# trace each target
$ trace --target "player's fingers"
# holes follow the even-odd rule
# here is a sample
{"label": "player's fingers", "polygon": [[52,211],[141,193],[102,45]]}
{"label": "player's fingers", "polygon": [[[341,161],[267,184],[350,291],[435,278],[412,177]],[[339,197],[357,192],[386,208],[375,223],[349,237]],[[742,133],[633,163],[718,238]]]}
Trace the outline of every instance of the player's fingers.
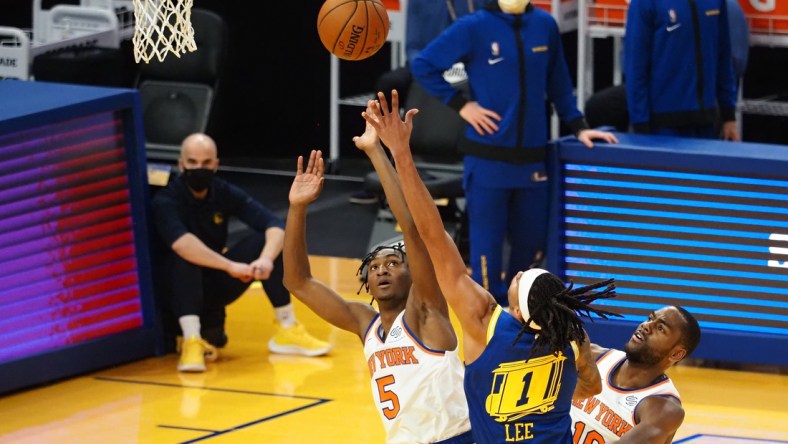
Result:
{"label": "player's fingers", "polygon": [[377,124],[381,123],[383,120],[383,116],[380,105],[376,100],[373,107],[373,111],[371,114]]}
{"label": "player's fingers", "polygon": [[497,126],[494,121],[486,117],[479,119],[479,125],[486,134],[493,134],[496,130],[497,132]]}
{"label": "player's fingers", "polygon": [[378,122],[375,118],[371,113],[363,112],[362,111],[362,116],[365,120],[367,122],[374,127],[376,131],[380,129],[379,128]]}
{"label": "player's fingers", "polygon": [[399,108],[399,101],[398,92],[396,89],[392,89],[391,92],[392,103],[391,104],[391,110],[398,110]]}
{"label": "player's fingers", "polygon": [[377,107],[377,101],[373,99],[370,99],[368,102],[366,110],[368,113],[372,113]]}
{"label": "player's fingers", "polygon": [[315,156],[315,150],[311,150],[306,169],[303,171],[307,173],[312,173],[314,168]]}
{"label": "player's fingers", "polygon": [[480,124],[475,121],[473,122],[471,122],[471,124],[474,129],[479,135],[484,136],[485,134]]}
{"label": "player's fingers", "polygon": [[301,175],[303,172],[303,156],[301,156],[299,155],[297,159],[297,168],[296,175]]}
{"label": "player's fingers", "polygon": [[405,117],[405,124],[409,126],[413,125],[412,124],[412,120],[415,115],[420,111],[416,108],[414,108],[407,111]]}
{"label": "player's fingers", "polygon": [[379,108],[380,108],[379,112],[380,112],[382,116],[385,116],[389,111],[388,103],[384,93],[382,92],[378,92],[378,101],[380,105]]}
{"label": "player's fingers", "polygon": [[365,120],[367,125],[372,125],[372,123],[374,119],[372,110],[368,108],[367,110],[363,111],[362,111],[361,115],[364,120]]}

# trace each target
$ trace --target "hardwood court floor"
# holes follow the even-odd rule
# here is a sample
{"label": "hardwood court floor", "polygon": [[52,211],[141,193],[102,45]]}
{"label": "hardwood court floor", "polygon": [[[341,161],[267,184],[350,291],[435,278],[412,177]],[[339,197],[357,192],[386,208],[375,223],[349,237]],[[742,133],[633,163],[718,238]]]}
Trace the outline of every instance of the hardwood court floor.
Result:
{"label": "hardwood court floor", "polygon": [[[335,347],[329,356],[316,358],[297,357],[269,354],[266,344],[273,331],[273,309],[259,286],[253,288],[229,308],[227,329],[230,340],[217,362],[204,374],[182,374],[175,371],[177,355],[150,358],[0,398],[0,443],[103,443],[175,443],[194,442],[219,443],[384,443],[384,431],[372,404],[368,375],[359,339],[325,323],[296,301],[296,314],[313,335],[331,341]],[[674,441],[694,444],[719,443],[727,444],[788,442],[788,375],[679,366],[669,371],[683,395],[687,416]],[[357,297],[358,283],[355,273],[359,260],[313,257],[313,272],[347,298],[369,301],[365,293]]]}

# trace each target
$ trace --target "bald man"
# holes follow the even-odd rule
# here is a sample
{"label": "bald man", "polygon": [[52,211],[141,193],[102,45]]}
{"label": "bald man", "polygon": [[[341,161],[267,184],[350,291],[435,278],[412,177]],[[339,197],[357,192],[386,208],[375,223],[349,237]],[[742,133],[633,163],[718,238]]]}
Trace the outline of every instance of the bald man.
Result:
{"label": "bald man", "polygon": [[[156,229],[168,249],[157,284],[162,294],[157,296],[167,301],[166,305],[180,326],[182,340],[178,341],[180,352],[178,370],[184,372],[202,372],[206,370],[205,360],[212,361],[219,355],[217,349],[226,346],[225,322],[226,307],[244,293],[253,281],[260,280],[274,308],[278,330],[268,343],[270,352],[316,356],[326,354],[332,346],[309,335],[301,324],[296,321],[289,293],[283,285],[282,253],[284,236],[283,221],[265,206],[240,188],[216,176],[219,164],[216,142],[205,133],[190,134],[182,143],[178,166],[180,174],[152,198],[153,218]],[[247,225],[252,232],[232,245],[228,245],[228,223],[233,217]]]}

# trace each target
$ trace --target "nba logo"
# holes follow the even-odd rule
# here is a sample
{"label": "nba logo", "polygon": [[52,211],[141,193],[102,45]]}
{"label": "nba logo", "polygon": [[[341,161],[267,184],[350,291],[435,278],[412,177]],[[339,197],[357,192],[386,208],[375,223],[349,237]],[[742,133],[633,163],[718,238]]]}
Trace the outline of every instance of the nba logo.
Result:
{"label": "nba logo", "polygon": [[669,15],[670,21],[671,23],[675,23],[677,18],[676,15],[676,13],[674,9],[669,9]]}
{"label": "nba logo", "polygon": [[498,56],[500,52],[499,43],[497,42],[492,42],[491,45],[491,52],[493,57],[494,57]]}

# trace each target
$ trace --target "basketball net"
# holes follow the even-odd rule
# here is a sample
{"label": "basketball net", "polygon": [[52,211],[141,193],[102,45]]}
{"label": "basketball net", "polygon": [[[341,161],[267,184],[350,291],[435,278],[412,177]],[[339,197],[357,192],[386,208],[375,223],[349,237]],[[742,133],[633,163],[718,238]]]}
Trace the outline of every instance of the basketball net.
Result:
{"label": "basketball net", "polygon": [[154,56],[161,62],[169,52],[179,57],[187,51],[191,52],[197,49],[190,17],[193,0],[133,0],[135,23],[135,29],[133,37],[134,53],[136,63],[143,61],[147,64]]}

